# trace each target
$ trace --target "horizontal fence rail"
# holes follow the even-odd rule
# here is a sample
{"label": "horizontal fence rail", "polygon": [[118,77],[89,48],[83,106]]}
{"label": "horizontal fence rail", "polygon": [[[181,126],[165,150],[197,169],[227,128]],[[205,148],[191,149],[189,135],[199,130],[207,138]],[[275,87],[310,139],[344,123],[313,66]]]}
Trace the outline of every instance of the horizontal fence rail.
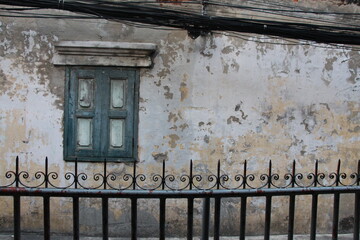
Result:
{"label": "horizontal fence rail", "polygon": [[[135,162],[131,174],[125,173],[121,176],[108,172],[106,159],[104,160],[102,172],[92,173],[92,180],[97,186],[87,186],[86,183],[89,179],[89,174],[78,171],[78,160],[74,164],[74,171],[66,172],[63,177],[65,183],[62,187],[54,183],[61,179],[58,173],[49,170],[48,158],[45,159],[44,171],[37,171],[32,177],[28,171],[22,171],[19,166],[19,159],[17,156],[14,170],[7,171],[4,178],[9,182],[0,186],[0,196],[12,196],[14,209],[14,239],[21,239],[21,196],[34,196],[43,197],[44,239],[50,239],[50,217],[51,213],[50,202],[50,197],[65,197],[72,198],[73,218],[73,239],[80,239],[79,228],[80,224],[79,205],[79,198],[100,198],[102,202],[102,233],[103,239],[108,239],[109,235],[109,199],[116,198],[125,198],[131,200],[131,239],[137,239],[137,221],[138,199],[147,198],[159,199],[159,239],[165,239],[166,217],[166,199],[187,199],[187,239],[193,239],[194,199],[203,198],[202,239],[208,239],[210,226],[210,199],[214,199],[214,209],[213,233],[214,239],[220,239],[221,205],[222,198],[233,197],[237,198],[241,201],[240,214],[240,230],[239,239],[245,239],[246,233],[246,222],[248,197],[266,197],[265,212],[264,240],[270,239],[270,230],[273,196],[288,196],[288,240],[294,239],[294,227],[296,203],[296,196],[303,195],[311,195],[310,239],[316,239],[318,199],[319,195],[328,194],[333,195],[333,220],[332,239],[338,239],[340,194],[355,194],[354,218],[353,223],[353,240],[359,240],[360,206],[360,159],[357,163],[356,171],[349,173],[341,172],[341,161],[339,160],[335,172],[325,173],[319,171],[318,160],[314,165],[314,171],[307,174],[296,172],[296,161],[293,161],[291,171],[281,176],[273,172],[272,162],[269,161],[267,172],[258,176],[248,172],[247,162],[245,161],[241,170],[235,170],[236,175],[222,174],[219,160],[216,170],[216,174],[203,175],[194,173],[194,168],[191,160],[188,174],[176,176],[167,173],[165,162],[163,162],[161,173],[148,176],[137,173],[137,166]],[[31,179],[36,179],[36,184],[31,185]],[[117,180],[121,180],[123,185],[115,184]]]}
{"label": "horizontal fence rail", "polygon": [[[318,161],[315,161],[314,172],[305,174],[296,172],[296,161],[293,162],[291,172],[284,174],[282,179],[278,173],[272,173],[272,161],[269,161],[268,172],[257,176],[248,172],[247,165],[247,161],[244,162],[243,169],[234,169],[234,172],[243,172],[236,174],[231,179],[230,175],[221,173],[220,160],[217,165],[216,174],[211,174],[207,176],[203,176],[199,174],[193,174],[194,170],[192,160],[190,163],[189,174],[185,174],[178,176],[166,173],[166,169],[165,162],[163,162],[161,174],[152,174],[150,177],[143,174],[137,174],[137,166],[135,162],[133,165],[133,170],[132,174],[126,173],[121,176],[107,172],[107,164],[106,159],[103,164],[103,172],[93,173],[93,181],[99,184],[96,186],[86,186],[86,182],[89,178],[88,174],[83,172],[78,172],[78,160],[74,164],[74,172],[65,172],[64,177],[68,184],[63,186],[59,186],[53,182],[60,179],[58,173],[48,170],[48,158],[45,159],[45,167],[44,171],[37,171],[34,175],[36,184],[32,185],[28,183],[30,178],[30,172],[19,170],[19,158],[17,157],[14,171],[7,171],[5,177],[10,180],[8,184],[0,185],[0,188],[12,186],[30,188],[48,188],[66,189],[70,188],[93,189],[131,190],[162,190],[166,189],[171,190],[190,190],[195,189],[200,190],[223,189],[231,190],[238,189],[290,188],[295,187],[305,188],[310,187],[353,186],[359,185],[360,181],[360,159],[357,164],[358,171],[348,174],[340,171],[341,162],[339,159],[337,168],[334,172],[328,173],[319,172]],[[112,185],[118,180],[124,181],[123,185],[118,184],[117,186]],[[351,180],[345,184],[344,180]],[[202,186],[205,182],[208,186]]]}

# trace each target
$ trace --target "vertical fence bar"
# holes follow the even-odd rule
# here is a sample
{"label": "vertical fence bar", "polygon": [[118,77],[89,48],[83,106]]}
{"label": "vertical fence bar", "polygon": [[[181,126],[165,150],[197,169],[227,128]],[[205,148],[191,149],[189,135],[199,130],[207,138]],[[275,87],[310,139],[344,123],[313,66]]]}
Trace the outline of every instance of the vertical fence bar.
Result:
{"label": "vertical fence bar", "polygon": [[272,197],[270,196],[266,196],[266,201],[265,218],[265,227],[264,240],[269,240],[270,238],[270,231],[271,217],[271,213]]}
{"label": "vertical fence bar", "polygon": [[136,240],[137,238],[137,199],[135,198],[131,198],[131,238],[132,240]]}
{"label": "vertical fence bar", "polygon": [[[338,231],[339,213],[340,193],[335,193],[334,196],[333,213],[333,217],[332,236],[332,240],[337,240],[338,238]],[[340,167],[341,162],[339,159],[338,163],[336,177],[336,186],[339,186],[340,176]]]}
{"label": "vertical fence bar", "polygon": [[20,196],[14,196],[14,239],[16,240],[20,240],[21,238],[20,218]]}
{"label": "vertical fence bar", "polygon": [[188,240],[192,240],[193,238],[193,213],[194,203],[193,205],[194,198],[188,198],[188,209],[187,214],[188,212],[187,221],[187,238]]}
{"label": "vertical fence bar", "polygon": [[44,196],[43,198],[44,214],[43,219],[44,217],[44,240],[46,240],[50,239],[50,200],[49,196]]}
{"label": "vertical fence bar", "polygon": [[[265,215],[265,227],[264,236],[264,240],[269,240],[270,238],[270,233],[271,217],[271,213],[272,197],[270,196],[266,196],[266,200]],[[271,188],[272,174],[272,163],[270,159],[269,163],[268,180],[268,188]]]}
{"label": "vertical fence bar", "polygon": [[[103,240],[108,240],[108,199],[107,197],[103,197],[102,200],[102,224]],[[107,187],[107,163],[105,158],[104,160],[103,167],[104,165],[103,174],[103,188],[106,189]]]}
{"label": "vertical fence bar", "polygon": [[202,240],[208,240],[209,238],[209,233],[210,215],[210,198],[204,198],[203,201],[203,205],[202,222]]}
{"label": "vertical fence bar", "polygon": [[[354,228],[353,239],[355,240],[359,240],[359,234],[360,214],[360,193],[357,192],[355,195],[355,199],[354,214]],[[360,160],[358,160],[357,172],[356,177],[356,183],[358,187],[360,184]]]}
{"label": "vertical fence bar", "polygon": [[332,240],[337,240],[338,238],[338,231],[339,213],[339,209],[340,195],[339,193],[335,193],[334,196],[334,200],[333,217],[332,235]]}
{"label": "vertical fence bar", "polygon": [[73,197],[73,239],[75,240],[79,240],[79,198],[77,197]]}
{"label": "vertical fence bar", "polygon": [[[165,228],[166,210],[166,198],[160,198],[160,238],[158,239],[163,240],[165,239]],[[166,189],[165,188],[165,177],[166,179],[165,172],[165,161],[163,161],[162,176],[162,190]]]}
{"label": "vertical fence bar", "polygon": [[[313,194],[312,197],[312,202],[311,221],[310,240],[315,240],[316,238],[316,234],[317,216],[318,198],[318,194]],[[314,187],[316,187],[318,182],[318,160],[316,160],[315,167],[315,171],[314,178],[315,176],[314,183]]]}
{"label": "vertical fence bar", "polygon": [[316,240],[316,234],[317,216],[317,212],[318,198],[318,194],[313,194],[312,197],[312,203],[311,220],[311,224],[310,239],[312,240]]}
{"label": "vertical fence bar", "polygon": [[163,240],[165,239],[165,218],[166,214],[165,210],[166,206],[166,198],[160,198],[160,238],[158,239]]}
{"label": "vertical fence bar", "polygon": [[359,226],[360,220],[359,222],[360,216],[359,217],[360,213],[360,193],[356,193],[355,196],[355,201],[354,218],[354,230],[353,239],[355,240],[359,240]]}
{"label": "vertical fence bar", "polygon": [[[188,206],[187,212],[188,216],[187,217],[187,240],[192,240],[193,238],[193,214],[194,202],[194,198],[190,197],[186,200],[188,200],[187,208]],[[192,190],[193,178],[193,167],[192,160],[190,160],[189,186],[189,189]]]}
{"label": "vertical fence bar", "polygon": [[294,227],[295,211],[295,195],[290,195],[289,202],[289,214],[288,231],[288,240],[293,240],[294,231]]}
{"label": "vertical fence bar", "polygon": [[103,240],[107,240],[108,238],[108,199],[107,197],[103,197],[102,200],[102,226],[103,236]]}
{"label": "vertical fence bar", "polygon": [[[295,195],[290,195],[289,202],[289,212],[288,231],[288,240],[293,240],[294,230],[295,209]],[[295,172],[296,166],[296,164],[295,159],[293,162],[291,180],[291,186],[292,188],[295,187],[296,175],[296,170]]]}
{"label": "vertical fence bar", "polygon": [[[79,197],[73,197],[73,239],[75,240],[79,240]],[[78,187],[78,162],[76,158],[75,160],[75,165],[74,182],[74,186],[76,190]]]}
{"label": "vertical fence bar", "polygon": [[[136,240],[137,238],[137,198],[131,198],[131,238],[132,240]],[[134,191],[136,188],[136,162],[134,162],[133,171],[133,175],[132,179],[133,181],[132,186]]]}
{"label": "vertical fence bar", "polygon": [[[43,208],[44,214],[43,219],[44,223],[44,240],[49,240],[50,238],[50,197],[48,196],[44,196],[43,199]],[[48,159],[46,156],[45,161],[45,176],[44,174],[45,180],[45,188],[48,188]]]}
{"label": "vertical fence bar", "polygon": [[215,204],[214,221],[214,240],[219,240],[220,234],[220,219],[221,203],[221,199],[220,197],[216,197],[215,200]]}
{"label": "vertical fence bar", "polygon": [[241,197],[241,204],[240,221],[240,230],[239,239],[241,240],[245,240],[246,218],[246,211],[247,201],[247,197],[243,196],[245,197]]}
{"label": "vertical fence bar", "polygon": [[[214,214],[214,240],[218,240],[220,235],[220,219],[221,203],[221,199],[220,197],[216,197],[215,199]],[[221,188],[220,187],[221,176],[220,173],[220,160],[218,161],[217,170],[217,189]]]}
{"label": "vertical fence bar", "polygon": [[[21,215],[20,208],[20,196],[15,195],[13,198],[14,216],[14,239],[16,240],[20,240],[21,238],[21,225],[20,219]],[[15,185],[18,189],[20,180],[19,179],[19,158],[17,155],[16,159],[15,168],[16,166],[15,175]]]}
{"label": "vertical fence bar", "polygon": [[[248,197],[245,196],[241,197],[241,203],[240,222],[240,228],[239,239],[241,240],[245,240],[246,224],[246,214],[247,198]],[[243,189],[246,189],[247,183],[247,161],[246,159],[244,163],[243,176],[243,184],[242,182]]]}

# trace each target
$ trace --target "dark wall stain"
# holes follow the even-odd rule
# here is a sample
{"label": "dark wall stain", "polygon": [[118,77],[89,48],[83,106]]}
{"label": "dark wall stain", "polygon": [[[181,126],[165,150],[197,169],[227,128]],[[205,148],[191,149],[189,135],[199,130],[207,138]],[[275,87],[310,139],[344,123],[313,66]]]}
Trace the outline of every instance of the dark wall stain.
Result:
{"label": "dark wall stain", "polygon": [[205,143],[209,143],[210,137],[207,135],[204,136],[204,141]]}
{"label": "dark wall stain", "polygon": [[155,80],[154,83],[157,87],[159,87],[161,86],[161,80],[160,78],[157,82]]}
{"label": "dark wall stain", "polygon": [[276,121],[281,121],[285,123],[285,124],[293,120],[295,120],[294,113],[295,110],[293,109],[289,109],[287,110],[281,115],[277,115]]}
{"label": "dark wall stain", "polygon": [[0,69],[0,95],[6,92],[6,91],[12,84],[8,81],[6,76],[2,70]]}
{"label": "dark wall stain", "polygon": [[311,133],[317,125],[316,112],[313,108],[316,106],[314,105],[312,105],[302,110],[302,113],[304,117],[304,119],[301,124],[304,125],[305,129],[308,133]]}
{"label": "dark wall stain", "polygon": [[183,132],[184,130],[185,129],[189,127],[189,125],[185,123],[183,125],[182,123],[179,127]]}
{"label": "dark wall stain", "polygon": [[184,82],[182,82],[180,86],[180,90],[179,88],[181,95],[181,101],[183,101],[187,98],[189,90],[186,83]]}
{"label": "dark wall stain", "polygon": [[357,133],[360,132],[360,126],[357,126],[353,129],[349,129],[349,132]]}
{"label": "dark wall stain", "polygon": [[360,78],[360,74],[358,71],[359,68],[360,54],[358,51],[351,51],[349,54],[349,59],[348,64],[350,75],[350,77],[346,80],[350,83],[355,84]]}
{"label": "dark wall stain", "polygon": [[178,119],[177,115],[171,112],[170,112],[168,116],[168,122],[169,122],[173,121],[175,123]]}
{"label": "dark wall stain", "polygon": [[325,106],[328,111],[330,111],[330,108],[328,103],[321,103],[319,104]]}
{"label": "dark wall stain", "polygon": [[227,120],[227,124],[230,124],[234,122],[236,123],[241,124],[240,119],[239,118],[234,116],[230,116]]}
{"label": "dark wall stain", "polygon": [[337,57],[333,57],[329,59],[327,59],[326,65],[325,63],[325,68],[328,72],[329,71],[333,70],[333,65],[334,63],[337,59]]}
{"label": "dark wall stain", "polygon": [[169,144],[171,148],[175,148],[177,145],[177,144],[176,142],[181,139],[180,138],[179,136],[175,134],[172,134],[168,136],[170,139]]}
{"label": "dark wall stain", "polygon": [[166,99],[173,99],[173,93],[170,92],[170,88],[167,86],[165,86],[163,87],[165,91],[164,95]]}
{"label": "dark wall stain", "polygon": [[228,54],[234,51],[234,47],[232,46],[228,46],[224,48],[223,48],[221,52],[224,54]]}
{"label": "dark wall stain", "polygon": [[353,216],[349,216],[349,217],[344,218],[340,220],[339,225],[339,232],[342,233],[347,233],[351,230],[353,229],[354,225],[353,226],[354,218]]}
{"label": "dark wall stain", "polygon": [[248,115],[244,113],[244,112],[241,108],[242,102],[241,102],[235,106],[235,111],[237,111],[241,113],[241,119],[246,120],[248,116]]}
{"label": "dark wall stain", "polygon": [[249,116],[247,115],[242,111],[244,110],[240,110],[241,114],[241,118],[244,120],[247,120],[245,119]]}
{"label": "dark wall stain", "polygon": [[164,152],[166,153],[153,153],[152,155],[155,161],[160,162],[167,161],[168,159],[168,152]]}

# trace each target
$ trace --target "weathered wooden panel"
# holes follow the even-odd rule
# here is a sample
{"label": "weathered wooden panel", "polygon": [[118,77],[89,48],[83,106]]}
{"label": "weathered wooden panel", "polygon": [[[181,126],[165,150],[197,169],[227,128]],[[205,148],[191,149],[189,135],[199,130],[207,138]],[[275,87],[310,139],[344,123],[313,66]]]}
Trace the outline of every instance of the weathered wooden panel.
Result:
{"label": "weathered wooden panel", "polygon": [[77,142],[77,147],[80,148],[90,148],[92,144],[92,119],[86,118],[78,118],[78,123]]}
{"label": "weathered wooden panel", "polygon": [[111,107],[112,109],[121,108],[124,106],[124,89],[125,83],[124,85],[125,80],[112,79],[111,82]]}
{"label": "weathered wooden panel", "polygon": [[123,145],[124,127],[124,120],[120,119],[111,119],[110,122],[110,147],[113,148],[121,148]]}
{"label": "weathered wooden panel", "polygon": [[94,97],[94,80],[92,79],[79,79],[79,90],[78,104],[79,108],[91,108],[93,107]]}

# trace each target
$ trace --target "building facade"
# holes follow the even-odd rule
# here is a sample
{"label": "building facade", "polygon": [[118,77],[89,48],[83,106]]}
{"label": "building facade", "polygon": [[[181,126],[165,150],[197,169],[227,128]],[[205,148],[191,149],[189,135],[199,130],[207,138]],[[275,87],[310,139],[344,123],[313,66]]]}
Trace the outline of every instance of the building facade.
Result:
{"label": "building facade", "polygon": [[[194,171],[204,174],[213,174],[220,159],[223,171],[234,177],[247,159],[249,172],[264,173],[271,158],[275,170],[285,173],[295,159],[302,172],[312,171],[315,161],[319,160],[322,172],[332,172],[340,158],[344,172],[352,172],[360,155],[359,147],[360,117],[360,52],[353,46],[336,46],[296,40],[290,43],[286,40],[251,34],[238,35],[216,32],[204,34],[193,40],[185,30],[159,29],[98,19],[52,19],[0,17],[0,175],[14,168],[14,159],[19,156],[21,169],[35,172],[42,169],[45,157],[49,158],[50,169],[62,175],[73,168],[73,159],[78,158],[80,170],[89,173],[100,171],[103,166],[97,162],[108,159],[108,170],[120,175],[130,171],[135,160],[139,171],[148,175],[159,172],[164,160],[170,173],[179,174],[188,172],[190,160],[194,162]],[[114,235],[126,236],[129,231],[130,202],[126,200],[112,200],[110,204],[110,232]],[[81,232],[91,235],[101,234],[99,217],[100,201],[84,199],[81,205]],[[139,233],[145,236],[156,236],[158,217],[156,211],[157,201],[140,199],[139,220]],[[62,233],[71,232],[71,200],[58,198],[51,200],[53,214],[52,231]],[[169,236],[184,236],[186,229],[177,226],[186,222],[184,210],[187,202],[180,200],[168,200],[167,229]],[[21,204],[24,208],[22,224],[25,231],[36,231],[42,228],[40,200],[25,198]],[[238,215],[239,201],[225,198],[222,202],[223,230],[228,235],[237,235],[239,223]],[[249,199],[247,234],[256,235],[262,227],[265,200],[261,198]],[[281,206],[288,200],[280,198],[274,206],[272,229],[274,233],[286,233],[286,209]],[[296,233],[308,233],[308,197],[298,199],[304,208],[297,212]],[[324,198],[319,203],[319,232],[330,232],[331,211],[326,210],[330,200]],[[5,232],[11,229],[11,199],[1,201],[0,229]],[[351,228],[346,222],[352,218],[353,198],[341,203],[340,229],[345,232]],[[339,7],[343,11],[360,11],[356,5],[339,6],[333,3],[315,3],[324,9]],[[195,222],[201,223],[200,209],[195,216]],[[201,198],[194,204],[201,207]],[[301,4],[313,5],[312,0]],[[201,227],[195,227],[195,232],[199,232]]]}

